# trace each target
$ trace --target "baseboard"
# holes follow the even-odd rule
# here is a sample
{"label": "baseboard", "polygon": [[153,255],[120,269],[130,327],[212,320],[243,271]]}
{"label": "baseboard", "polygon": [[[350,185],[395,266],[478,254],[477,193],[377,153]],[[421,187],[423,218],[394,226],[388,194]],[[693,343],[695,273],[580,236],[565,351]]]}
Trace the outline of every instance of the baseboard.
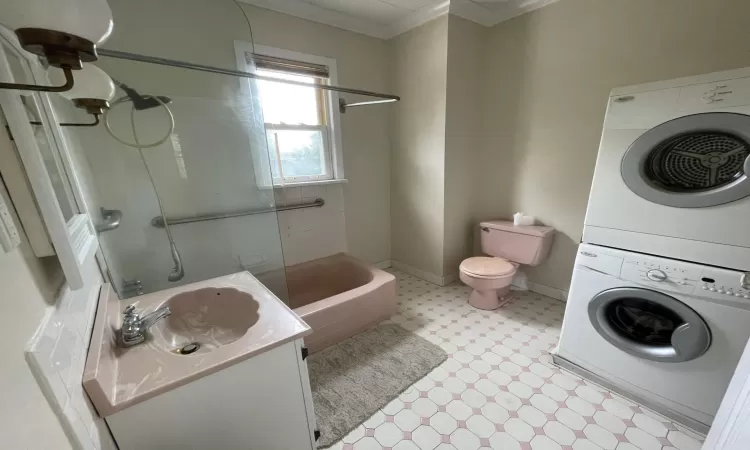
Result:
{"label": "baseboard", "polygon": [[449,276],[445,276],[437,275],[395,260],[391,260],[391,266],[394,268],[421,279],[440,286],[444,286],[456,280],[457,277],[453,275]]}
{"label": "baseboard", "polygon": [[[392,267],[399,270],[428,282],[441,286],[445,286],[459,280],[458,274],[453,274],[445,276],[437,275],[395,260],[387,260],[374,264],[374,266],[381,269]],[[530,291],[566,302],[568,293],[569,292],[530,281],[528,281],[528,287]]]}
{"label": "baseboard", "polygon": [[373,264],[373,266],[379,269],[383,270],[392,267],[392,261],[390,260],[386,260]]}
{"label": "baseboard", "polygon": [[565,302],[567,301],[568,292],[560,289],[554,288],[538,283],[529,280],[528,285],[530,291],[543,295]]}
{"label": "baseboard", "polygon": [[458,280],[459,278],[458,274],[451,274],[453,275],[443,276],[443,285],[447,285],[452,283]]}

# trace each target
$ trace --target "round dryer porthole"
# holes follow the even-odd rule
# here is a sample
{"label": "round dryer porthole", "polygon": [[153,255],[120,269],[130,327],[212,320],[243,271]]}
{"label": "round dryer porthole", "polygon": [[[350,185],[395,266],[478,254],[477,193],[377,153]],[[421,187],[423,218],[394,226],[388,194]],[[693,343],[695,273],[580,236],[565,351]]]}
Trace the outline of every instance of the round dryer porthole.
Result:
{"label": "round dryer porthole", "polygon": [[682,117],[656,126],[639,137],[626,152],[621,163],[621,175],[628,188],[643,199],[662,205],[683,208],[695,208],[715,206],[735,201],[750,195],[750,116],[736,113],[704,113]]}
{"label": "round dryer porthole", "polygon": [[685,304],[666,294],[642,288],[615,288],[601,292],[592,299],[588,307],[589,318],[596,331],[612,345],[632,355],[649,360],[663,362],[685,362],[699,357],[707,351],[711,343],[711,334],[707,325],[697,313]]}

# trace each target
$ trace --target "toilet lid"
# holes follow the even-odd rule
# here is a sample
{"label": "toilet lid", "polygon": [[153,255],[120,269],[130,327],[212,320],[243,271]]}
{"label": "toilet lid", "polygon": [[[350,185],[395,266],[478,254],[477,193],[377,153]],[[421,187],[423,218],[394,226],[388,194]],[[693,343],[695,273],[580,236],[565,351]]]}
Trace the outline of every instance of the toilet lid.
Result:
{"label": "toilet lid", "polygon": [[460,266],[460,270],[470,275],[485,278],[495,278],[510,275],[516,271],[516,267],[511,263],[505,259],[493,257],[472,257],[463,261]]}

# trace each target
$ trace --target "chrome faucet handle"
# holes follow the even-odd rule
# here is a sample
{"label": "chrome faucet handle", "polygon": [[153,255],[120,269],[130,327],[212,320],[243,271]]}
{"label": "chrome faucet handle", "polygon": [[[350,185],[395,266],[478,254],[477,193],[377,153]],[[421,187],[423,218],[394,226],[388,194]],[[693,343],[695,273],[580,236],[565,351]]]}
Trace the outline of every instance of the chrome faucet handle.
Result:
{"label": "chrome faucet handle", "polygon": [[142,318],[135,310],[135,305],[131,304],[126,307],[123,311],[124,315],[122,321],[122,325],[118,333],[118,341],[120,346],[127,348],[138,344],[142,342],[146,339],[146,333],[155,323],[171,314],[171,310],[167,305],[156,310],[146,314]]}
{"label": "chrome faucet handle", "polygon": [[139,315],[135,312],[135,305],[133,304],[129,304],[123,311],[124,316],[123,318],[123,322],[126,323],[131,323],[136,322],[140,319]]}

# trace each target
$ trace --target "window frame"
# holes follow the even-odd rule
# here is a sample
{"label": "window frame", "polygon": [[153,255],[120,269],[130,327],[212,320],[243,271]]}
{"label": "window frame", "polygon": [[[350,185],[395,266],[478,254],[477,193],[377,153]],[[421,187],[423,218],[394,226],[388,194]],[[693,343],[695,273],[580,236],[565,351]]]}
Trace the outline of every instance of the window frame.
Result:
{"label": "window frame", "polygon": [[[322,176],[288,177],[283,180],[278,178],[271,178],[270,158],[268,154],[260,155],[256,151],[255,160],[256,179],[260,188],[303,186],[313,184],[341,183],[347,181],[344,174],[343,151],[341,132],[341,117],[339,109],[339,93],[325,90],[318,90],[320,96],[327,98],[325,111],[327,122],[326,126],[282,125],[264,123],[265,134],[263,142],[267,142],[265,133],[269,130],[278,129],[315,129],[326,128],[328,132],[323,134],[326,157],[330,162],[330,175]],[[248,63],[246,55],[253,53],[273,57],[314,64],[325,65],[329,70],[328,82],[333,85],[338,85],[337,64],[336,59],[262,45],[255,45],[251,42],[235,41],[234,45],[238,70],[249,72],[255,72],[255,67]],[[245,78],[241,82],[241,92],[250,96],[258,96],[257,88],[252,79]]]}

